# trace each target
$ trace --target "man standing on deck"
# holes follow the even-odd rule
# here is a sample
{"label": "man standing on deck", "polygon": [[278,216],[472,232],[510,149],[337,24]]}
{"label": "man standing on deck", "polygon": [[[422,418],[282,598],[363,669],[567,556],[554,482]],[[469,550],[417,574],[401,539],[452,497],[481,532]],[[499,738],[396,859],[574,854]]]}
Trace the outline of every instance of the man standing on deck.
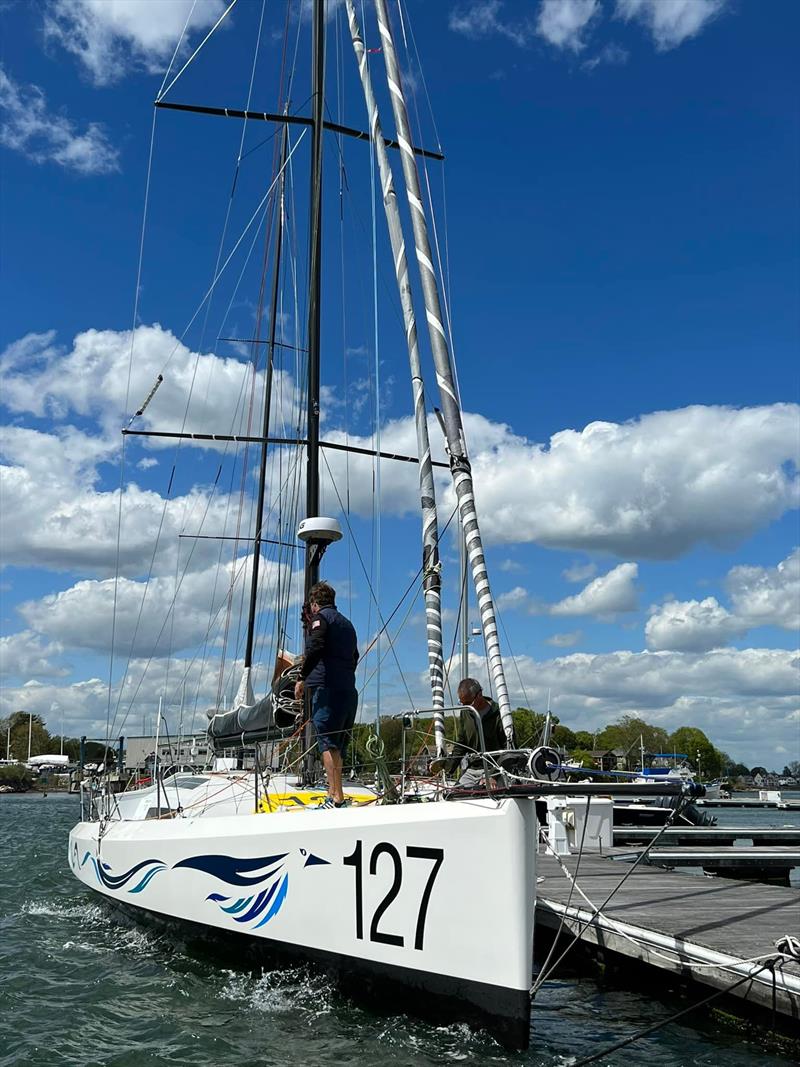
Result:
{"label": "man standing on deck", "polygon": [[328,798],[319,806],[323,808],[340,808],[346,806],[342,785],[342,767],[349,736],[355,721],[358,699],[355,683],[355,672],[359,657],[355,630],[351,622],[335,608],[335,589],[325,582],[317,582],[309,591],[310,622],[307,631],[304,661],[301,670],[301,680],[295,686],[295,699],[302,699],[305,685],[312,691],[311,720],[315,726],[328,786]]}

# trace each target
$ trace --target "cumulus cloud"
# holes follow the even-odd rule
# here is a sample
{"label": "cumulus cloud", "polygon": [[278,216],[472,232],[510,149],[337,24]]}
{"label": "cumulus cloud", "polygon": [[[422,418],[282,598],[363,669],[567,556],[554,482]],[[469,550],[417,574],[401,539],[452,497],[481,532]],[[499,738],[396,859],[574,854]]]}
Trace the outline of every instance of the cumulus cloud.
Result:
{"label": "cumulus cloud", "polygon": [[629,21],[637,21],[649,31],[658,49],[667,50],[678,46],[686,40],[699,34],[708,23],[720,14],[727,4],[727,0],[617,0],[615,12],[616,17]]}
{"label": "cumulus cloud", "polygon": [[531,36],[531,26],[527,20],[506,19],[502,0],[472,0],[471,3],[458,5],[450,14],[448,23],[451,30],[472,39],[479,39],[491,36],[502,36],[521,47],[525,45]]}
{"label": "cumulus cloud", "polygon": [[[18,610],[31,629],[63,647],[107,654],[111,652],[112,622],[116,654],[135,658],[175,654],[215,640],[224,627],[229,594],[233,585],[235,605],[245,602],[249,596],[251,557],[242,556],[233,562],[183,574],[177,581],[174,575],[151,578],[147,583],[126,578],[78,581],[68,589],[20,604]],[[293,578],[288,567],[269,561],[262,561],[260,587],[267,604],[274,597],[279,578],[283,587],[293,579],[299,597],[298,577]],[[82,621],[76,628],[75,619]]]}
{"label": "cumulus cloud", "polygon": [[[781,746],[797,752],[798,691],[800,687],[800,658],[795,651],[750,648],[741,650],[721,649],[701,654],[674,652],[614,652],[602,654],[574,653],[539,662],[527,656],[516,656],[515,665],[506,664],[512,702],[523,701],[525,692],[535,708],[544,708],[551,689],[554,710],[571,729],[597,729],[627,713],[634,713],[670,731],[688,723],[702,728],[721,749],[748,763],[752,762],[755,737],[759,752],[776,753]],[[473,654],[469,668],[480,680],[488,677],[484,659]]]}
{"label": "cumulus cloud", "polygon": [[556,47],[577,53],[585,47],[585,36],[589,25],[600,13],[599,0],[542,0],[536,27],[538,35]]}
{"label": "cumulus cloud", "polygon": [[576,583],[587,580],[594,577],[597,571],[597,567],[595,563],[591,562],[584,563],[576,562],[562,572],[562,576],[569,582]]}
{"label": "cumulus cloud", "polygon": [[732,615],[713,597],[708,597],[703,600],[677,601],[667,602],[655,611],[648,620],[645,630],[647,647],[653,651],[666,650],[701,652],[724,646],[732,639],[742,635],[748,628]]}
{"label": "cumulus cloud", "polygon": [[518,586],[499,595],[496,600],[497,607],[501,610],[513,610],[525,606],[530,600],[529,593],[525,588]]}
{"label": "cumulus cloud", "polygon": [[620,613],[634,611],[638,609],[638,596],[635,585],[635,581],[638,575],[638,567],[636,563],[623,563],[589,583],[580,593],[566,598],[549,608],[549,613],[556,616],[568,616],[591,615],[608,618]]}
{"label": "cumulus cloud", "polygon": [[28,678],[32,675],[52,678],[63,677],[70,673],[70,669],[62,663],[57,662],[63,651],[63,646],[58,642],[44,642],[40,635],[30,630],[25,630],[0,638],[0,673],[7,679],[14,677]]}
{"label": "cumulus cloud", "polygon": [[545,640],[545,643],[557,648],[566,648],[574,646],[583,637],[581,630],[567,632],[555,634]]}
{"label": "cumulus cloud", "polygon": [[755,566],[737,566],[730,571],[724,583],[734,609],[730,611],[711,596],[701,601],[670,601],[653,610],[646,626],[646,641],[649,649],[701,652],[720,647],[756,627],[770,625],[796,632],[800,629],[800,548],[796,550],[774,568]]}
{"label": "cumulus cloud", "polygon": [[[179,553],[186,560],[191,549],[180,547],[179,534],[211,533],[223,536],[233,535],[235,518],[230,497],[199,486],[169,499],[135,484],[126,485],[120,507],[119,490],[101,491],[96,487],[97,473],[94,463],[114,456],[110,445],[69,428],[54,435],[17,427],[6,427],[0,439],[0,452],[8,462],[0,465],[3,505],[0,511],[0,535],[5,563],[108,576],[115,572],[118,522],[122,519],[119,565],[121,575],[135,576],[144,573],[152,564],[156,572],[173,574]],[[194,541],[192,567],[206,567],[220,549],[214,541]]]}
{"label": "cumulus cloud", "polygon": [[[800,408],[793,403],[741,409],[697,406],[649,414],[622,424],[594,422],[581,431],[566,429],[552,436],[548,447],[535,444],[493,425],[494,441],[476,425],[473,465],[483,528],[491,541],[508,543],[527,541],[568,550],[603,551],[630,558],[672,559],[701,544],[728,549],[799,504],[797,421]],[[445,509],[453,509],[453,492],[448,488],[444,501]]]}
{"label": "cumulus cloud", "polygon": [[[534,543],[563,550],[599,551],[629,558],[673,559],[698,545],[730,548],[797,505],[800,492],[796,427],[800,409],[791,403],[741,409],[699,406],[644,415],[625,424],[593,423],[581,430],[564,429],[544,445],[533,443],[504,425],[467,412],[465,416],[483,532],[488,543]],[[95,492],[96,465],[116,455],[120,429],[162,372],[165,378],[137,428],[199,432],[246,432],[249,389],[259,396],[263,378],[237,359],[193,352],[169,331],[157,326],[138,326],[133,339],[129,331],[84,331],[65,349],[58,346],[52,333],[32,334],[9,346],[0,358],[1,400],[12,413],[49,418],[56,428],[49,436],[15,427],[7,436],[13,468],[7,475],[31,523],[58,512],[69,529],[76,488],[84,495],[81,513],[114,512],[112,494]],[[367,517],[374,507],[372,460],[328,450],[321,465],[327,501],[335,501],[333,481],[341,492],[349,480],[351,510]],[[411,464],[382,462],[383,511],[396,516],[418,511],[417,472]],[[271,431],[294,437],[300,394],[290,375],[276,372],[280,403],[275,404]],[[413,417],[391,420],[382,429],[382,448],[411,456],[417,451]],[[336,427],[337,407],[333,403],[323,412],[326,439],[370,449],[375,437],[347,435]],[[449,517],[456,503],[448,473],[438,470],[442,514]],[[101,432],[97,437],[59,424],[74,416],[95,421]],[[444,459],[440,433],[431,415],[431,439],[438,459]],[[125,393],[132,339],[135,356],[128,402]],[[148,438],[146,449],[173,448],[173,442]],[[40,473],[49,497],[36,503]],[[36,538],[19,528],[11,537]]]}
{"label": "cumulus cloud", "polygon": [[149,72],[161,71],[171,56],[186,24],[188,34],[211,27],[226,8],[222,0],[159,0],[157,18],[151,4],[136,0],[51,0],[45,11],[44,29],[47,39],[58,44],[78,59],[95,85],[105,85],[119,80],[132,70],[142,68]]}
{"label": "cumulus cloud", "polygon": [[[148,730],[158,710],[159,700],[163,698],[163,712],[171,730],[176,731],[182,701],[184,730],[205,730],[207,708],[216,706],[220,682],[220,662],[215,656],[201,660],[132,660],[126,674],[110,688],[110,736],[134,734],[143,729]],[[105,738],[109,696],[108,680],[92,677],[78,681],[30,681],[18,686],[5,686],[0,694],[0,717],[19,710],[41,714],[52,733],[59,731],[63,715],[65,735]],[[223,703],[229,703],[241,677],[242,664],[239,659],[230,662],[223,676]],[[267,669],[254,668],[253,679],[255,693],[264,693],[269,681]]]}
{"label": "cumulus cloud", "polygon": [[22,85],[15,82],[0,66],[0,109],[4,114],[4,121],[0,131],[0,143],[24,156],[28,161],[39,164],[53,162],[70,171],[85,176],[111,173],[119,170],[118,152],[110,143],[100,123],[90,123],[82,130],[63,114],[50,109],[42,89],[35,85]]}
{"label": "cumulus cloud", "polygon": [[[70,349],[56,345],[54,332],[27,335],[11,345],[0,356],[0,380],[3,403],[10,411],[61,420],[72,414],[96,419],[106,434],[118,440],[119,432],[162,374],[164,378],[143,417],[135,421],[134,428],[193,432],[246,433],[249,390],[257,396],[263,395],[263,374],[253,377],[249,362],[190,350],[170,331],[157,324],[130,331],[88,330],[77,335]],[[275,379],[275,417],[271,426],[275,431],[294,421],[299,397],[290,378],[278,368]],[[151,439],[151,448],[173,448],[175,443]]]}
{"label": "cumulus cloud", "polygon": [[725,582],[726,589],[731,598],[736,615],[748,628],[764,625],[771,625],[797,632],[800,628],[800,548],[796,548],[788,557],[773,568],[754,566],[737,566],[730,571]]}

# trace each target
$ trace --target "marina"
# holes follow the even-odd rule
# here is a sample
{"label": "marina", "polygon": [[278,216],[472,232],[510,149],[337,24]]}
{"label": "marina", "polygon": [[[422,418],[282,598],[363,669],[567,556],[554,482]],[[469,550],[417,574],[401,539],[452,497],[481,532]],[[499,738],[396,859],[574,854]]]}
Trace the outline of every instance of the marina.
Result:
{"label": "marina", "polygon": [[[639,865],[621,885],[624,873],[611,857],[587,854],[562,857],[539,855],[536,931],[577,935],[595,958],[610,954],[680,977],[701,989],[723,991],[744,977],[745,981],[730,992],[741,1015],[754,1015],[793,1034],[800,1018],[800,963],[792,960],[774,968],[761,969],[765,958],[776,954],[775,942],[782,936],[796,932],[800,903],[796,889],[758,885],[718,878],[690,879],[687,875]],[[577,884],[575,889],[564,873],[565,867]]]}

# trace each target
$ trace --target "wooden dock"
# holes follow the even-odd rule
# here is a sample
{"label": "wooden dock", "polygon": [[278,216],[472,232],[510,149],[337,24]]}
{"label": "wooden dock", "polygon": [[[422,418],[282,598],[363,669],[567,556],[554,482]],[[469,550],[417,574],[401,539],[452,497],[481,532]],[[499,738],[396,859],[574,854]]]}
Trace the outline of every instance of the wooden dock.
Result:
{"label": "wooden dock", "polygon": [[[630,868],[608,856],[587,853],[559,858],[539,852],[536,925],[541,932],[576,934],[587,923],[581,939],[596,952],[616,954],[693,982],[709,991],[725,989],[741,978],[748,979],[730,994],[740,999],[743,1015],[746,1006],[760,1013],[775,1013],[776,1020],[790,1030],[800,1019],[800,963],[792,961],[774,970],[755,973],[760,964],[747,961],[776,952],[774,942],[784,934],[797,934],[800,923],[800,892],[788,887],[738,882],[721,878],[699,878],[643,864],[636,868],[598,916],[596,912]],[[560,866],[559,859],[574,877],[577,868],[577,883],[594,908],[571,885]]]}
{"label": "wooden dock", "polygon": [[700,807],[706,807],[736,809],[747,808],[776,809],[794,811],[800,811],[800,800],[783,800],[779,802],[771,800],[762,800],[753,798],[729,799],[713,799],[707,798],[696,798],[695,804]]}
{"label": "wooden dock", "polygon": [[800,846],[800,828],[733,828],[691,826],[687,827],[671,827],[661,832],[657,827],[613,827],[614,845],[647,844],[658,834],[658,846],[687,846],[692,847],[696,845],[744,847],[759,846]]}

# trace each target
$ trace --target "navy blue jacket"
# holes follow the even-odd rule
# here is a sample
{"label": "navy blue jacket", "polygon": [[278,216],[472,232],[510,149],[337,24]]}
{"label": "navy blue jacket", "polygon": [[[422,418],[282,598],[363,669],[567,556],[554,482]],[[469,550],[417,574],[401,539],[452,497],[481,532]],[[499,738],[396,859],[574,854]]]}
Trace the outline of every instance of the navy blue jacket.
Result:
{"label": "navy blue jacket", "polygon": [[309,687],[325,686],[332,689],[346,690],[355,688],[355,671],[359,656],[356,633],[352,623],[334,607],[328,606],[311,616],[311,623],[306,639],[305,656],[300,675]]}

